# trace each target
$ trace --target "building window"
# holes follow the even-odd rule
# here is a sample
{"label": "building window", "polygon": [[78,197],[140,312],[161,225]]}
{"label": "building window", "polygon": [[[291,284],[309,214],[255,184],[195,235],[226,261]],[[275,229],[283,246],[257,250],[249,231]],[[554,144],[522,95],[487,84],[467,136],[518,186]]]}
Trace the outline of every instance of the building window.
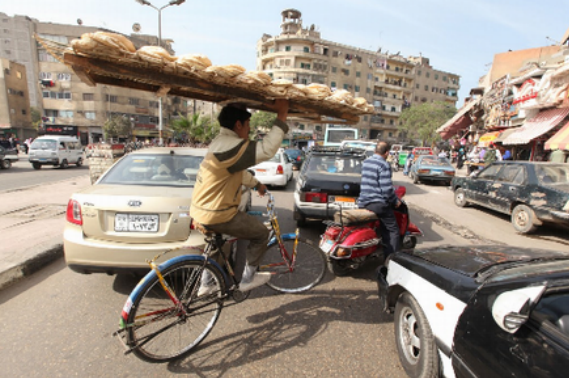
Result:
{"label": "building window", "polygon": [[[152,108],[159,108],[159,102],[155,101],[149,101],[149,107]],[[186,105],[187,107],[187,102]]]}
{"label": "building window", "polygon": [[419,70],[417,72],[417,76],[421,76],[422,72],[423,71]]}
{"label": "building window", "polygon": [[[394,125],[394,121],[392,118],[389,122],[390,125]],[[391,134],[390,132],[390,136],[393,136]]]}
{"label": "building window", "polygon": [[[71,92],[57,92],[57,99],[66,99],[70,100],[71,98]],[[56,92],[51,92],[54,93]]]}
{"label": "building window", "polygon": [[94,93],[83,93],[83,101],[94,101]]}
{"label": "building window", "polygon": [[139,104],[139,99],[137,98],[129,98],[129,105],[133,105],[138,106]]}
{"label": "building window", "polygon": [[16,72],[16,77],[19,79],[23,78],[22,77],[22,73],[19,71]]}
{"label": "building window", "polygon": [[371,89],[369,88],[370,87],[366,88],[366,93],[369,94],[371,93]]}
{"label": "building window", "polygon": [[337,71],[337,67],[332,66],[332,73],[336,73]]}
{"label": "building window", "polygon": [[71,75],[68,73],[58,73],[57,76],[57,80],[62,81],[70,81],[71,79]]}
{"label": "building window", "polygon": [[336,83],[337,82],[333,81],[331,83],[331,88],[336,88]]}
{"label": "building window", "polygon": [[414,101],[418,101],[418,96],[415,96],[414,99]]}
{"label": "building window", "polygon": [[305,53],[309,53],[310,52],[310,48],[308,47],[304,47],[303,50]]}
{"label": "building window", "polygon": [[96,113],[93,111],[85,111],[84,114],[85,118],[93,120],[97,119],[96,118]]}
{"label": "building window", "polygon": [[118,101],[118,96],[114,95],[109,95],[107,94],[105,98],[106,100],[106,102],[117,103]]}
{"label": "building window", "polygon": [[24,109],[21,110],[22,114],[22,115],[26,115],[27,113],[28,112]]}
{"label": "building window", "polygon": [[308,63],[300,63],[300,68],[306,69],[310,69],[310,64]]}
{"label": "building window", "polygon": [[360,71],[356,71],[356,77],[359,77],[357,78],[361,77],[361,72]]}
{"label": "building window", "polygon": [[447,82],[448,80],[447,76],[443,76],[442,78],[443,82]]}
{"label": "building window", "polygon": [[59,110],[59,115],[57,115],[61,118],[73,118],[73,111],[69,110]]}
{"label": "building window", "polygon": [[51,80],[52,78],[52,73],[50,72],[41,72],[39,73],[40,79],[45,80]]}
{"label": "building window", "polygon": [[356,93],[360,92],[360,86],[355,86],[355,91]]}
{"label": "building window", "polygon": [[290,50],[291,52],[291,46],[285,46],[285,51],[289,52]]}
{"label": "building window", "polygon": [[373,76],[371,73],[368,73],[367,75],[367,79],[370,80],[372,80]]}
{"label": "building window", "polygon": [[349,76],[350,72],[349,69],[342,69],[342,73],[344,73],[344,75]]}
{"label": "building window", "polygon": [[344,84],[343,87],[345,90],[348,90],[349,86],[348,84]]}
{"label": "building window", "polygon": [[427,79],[428,78],[430,77],[430,73],[428,71],[426,74]]}
{"label": "building window", "polygon": [[56,63],[59,61],[46,51],[42,50],[41,49],[38,53],[38,60],[42,62],[52,62]]}
{"label": "building window", "polygon": [[49,98],[50,96],[50,91],[42,91],[42,97],[45,98]]}
{"label": "building window", "polygon": [[434,77],[435,80],[438,80],[438,74],[435,74]]}
{"label": "building window", "polygon": [[428,91],[429,87],[428,89],[428,85],[425,85],[424,88],[425,91]]}
{"label": "building window", "polygon": [[420,88],[420,84],[416,84],[416,89],[419,89]]}

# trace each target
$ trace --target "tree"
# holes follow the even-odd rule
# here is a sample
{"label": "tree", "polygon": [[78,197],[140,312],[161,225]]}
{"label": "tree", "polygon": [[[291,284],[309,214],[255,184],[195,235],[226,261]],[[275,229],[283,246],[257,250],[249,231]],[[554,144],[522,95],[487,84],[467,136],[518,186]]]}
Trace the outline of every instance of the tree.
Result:
{"label": "tree", "polygon": [[103,126],[103,131],[106,139],[113,138],[124,137],[130,139],[132,135],[132,123],[130,119],[126,116],[115,115],[106,121]]}
{"label": "tree", "polygon": [[30,111],[32,122],[33,127],[37,130],[42,120],[41,112],[36,108],[31,106]]}
{"label": "tree", "polygon": [[442,125],[456,114],[456,109],[447,103],[439,101],[431,103],[424,103],[412,106],[404,110],[401,115],[398,129],[402,132],[406,134],[408,138],[421,140],[423,146],[426,144],[432,146],[441,139],[440,135],[435,131]]}
{"label": "tree", "polygon": [[200,114],[191,114],[186,117],[181,116],[181,117],[172,121],[171,127],[180,138],[184,133],[190,143],[209,143],[219,132],[219,124],[216,120],[215,122],[208,116],[204,116]]}
{"label": "tree", "polygon": [[250,121],[250,130],[249,137],[251,140],[255,140],[259,132],[268,132],[277,117],[278,116],[274,113],[262,111],[259,111],[252,114]]}

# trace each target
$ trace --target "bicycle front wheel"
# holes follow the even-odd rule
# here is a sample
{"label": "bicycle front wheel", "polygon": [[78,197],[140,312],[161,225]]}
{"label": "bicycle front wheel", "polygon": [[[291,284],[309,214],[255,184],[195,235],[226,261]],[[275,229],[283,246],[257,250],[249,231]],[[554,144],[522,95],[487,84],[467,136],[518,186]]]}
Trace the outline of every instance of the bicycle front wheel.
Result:
{"label": "bicycle front wheel", "polygon": [[[132,347],[136,356],[148,362],[167,362],[186,355],[206,337],[214,326],[222,309],[225,292],[225,283],[219,271],[208,264],[202,272],[203,261],[182,261],[165,269],[161,273],[168,285],[174,293],[180,304],[176,305],[163,287],[156,276],[144,284],[137,298],[133,298],[133,305],[127,319],[127,344]],[[211,294],[197,297],[200,274],[208,270],[213,278],[213,289]]]}
{"label": "bicycle front wheel", "polygon": [[305,240],[298,241],[296,258],[292,261],[294,240],[287,240],[283,242],[285,255],[292,266],[291,270],[282,256],[279,244],[277,243],[269,247],[262,261],[260,271],[273,273],[267,285],[277,291],[287,293],[298,293],[306,291],[317,285],[322,279],[326,271],[326,257],[322,251]]}

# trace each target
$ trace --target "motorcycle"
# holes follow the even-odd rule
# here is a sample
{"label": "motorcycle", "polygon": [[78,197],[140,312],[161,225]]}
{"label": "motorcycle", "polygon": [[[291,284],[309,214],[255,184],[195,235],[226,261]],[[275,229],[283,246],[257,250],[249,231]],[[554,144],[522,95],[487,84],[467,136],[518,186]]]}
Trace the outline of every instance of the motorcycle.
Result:
{"label": "motorcycle", "polygon": [[[375,213],[365,209],[342,210],[341,206],[334,216],[334,221],[325,221],[327,228],[320,241],[319,248],[327,255],[329,271],[338,276],[343,276],[358,268],[368,261],[379,258],[384,255],[380,237],[378,234],[380,222]],[[409,220],[408,207],[402,199],[406,192],[406,187],[400,186],[396,188],[396,193],[402,204],[395,210],[395,214],[401,237],[401,245],[403,249],[413,249],[416,245],[418,236],[423,236],[422,231]]]}
{"label": "motorcycle", "polygon": [[387,159],[388,162],[391,166],[393,172],[398,172],[399,170],[398,154],[397,153],[391,154],[393,153],[390,153]]}

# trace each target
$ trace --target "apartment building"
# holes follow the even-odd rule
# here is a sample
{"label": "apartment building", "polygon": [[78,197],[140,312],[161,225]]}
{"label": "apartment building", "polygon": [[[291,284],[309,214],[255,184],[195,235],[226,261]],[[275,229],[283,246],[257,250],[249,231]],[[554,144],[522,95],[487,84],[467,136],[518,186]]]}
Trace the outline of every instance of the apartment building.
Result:
{"label": "apartment building", "polygon": [[[0,36],[2,43],[0,58],[7,58],[20,63],[25,66],[28,73],[27,84],[31,106],[38,108],[43,115],[43,122],[39,131],[74,135],[78,136],[83,144],[96,142],[103,137],[103,125],[111,116],[118,115],[128,117],[133,123],[133,135],[140,139],[150,139],[159,137],[159,100],[153,93],[105,85],[90,86],[84,83],[64,64],[53,57],[34,38],[35,32],[43,39],[67,45],[72,39],[79,38],[82,34],[108,30],[96,27],[48,23],[22,16],[8,17],[5,13],[0,13]],[[168,95],[163,101],[163,138],[169,137],[168,125],[170,118],[187,115],[188,103],[186,99]],[[136,47],[159,43],[156,36],[133,34],[128,36]],[[163,40],[163,46],[172,54],[171,40]]]}
{"label": "apartment building", "polygon": [[22,140],[35,135],[35,130],[32,125],[26,70],[24,65],[13,62],[6,59],[0,58],[0,135],[6,136],[11,135],[17,136]]}
{"label": "apartment building", "polygon": [[[398,128],[400,113],[414,103],[439,100],[454,103],[458,100],[456,94],[459,88],[458,75],[437,71],[429,65],[428,59],[406,58],[397,53],[392,55],[387,52],[365,50],[323,39],[314,25],[304,28],[300,11],[293,9],[287,9],[281,12],[282,20],[280,34],[275,36],[264,34],[257,44],[257,70],[263,70],[276,79],[285,79],[301,84],[318,83],[325,84],[334,89],[346,89],[357,97],[362,96],[375,107],[375,114],[360,117],[360,122],[353,126],[359,129],[362,137],[395,141],[399,138]],[[300,130],[312,130],[319,140],[326,125],[303,122],[296,122],[296,127]],[[419,90],[428,87],[428,90]]]}

